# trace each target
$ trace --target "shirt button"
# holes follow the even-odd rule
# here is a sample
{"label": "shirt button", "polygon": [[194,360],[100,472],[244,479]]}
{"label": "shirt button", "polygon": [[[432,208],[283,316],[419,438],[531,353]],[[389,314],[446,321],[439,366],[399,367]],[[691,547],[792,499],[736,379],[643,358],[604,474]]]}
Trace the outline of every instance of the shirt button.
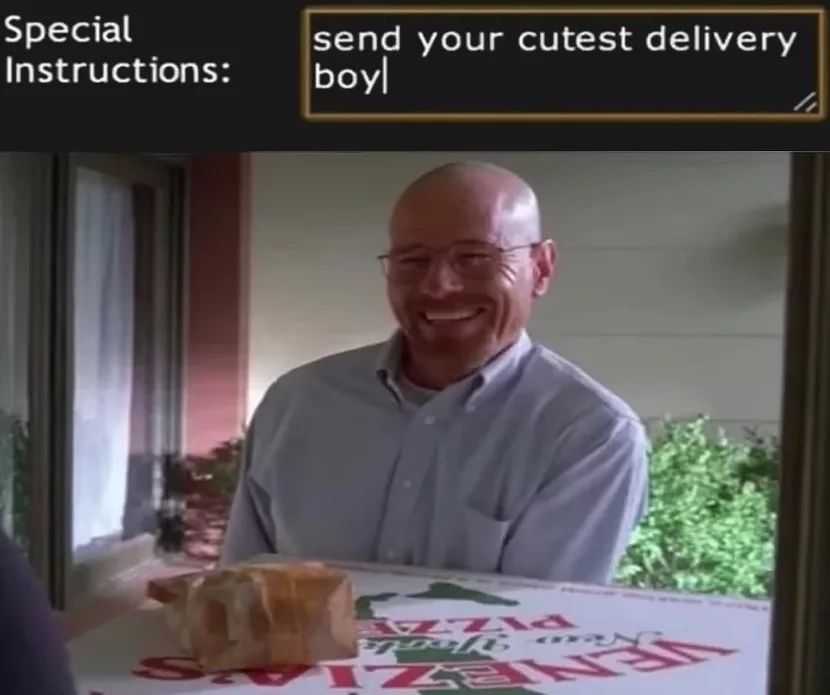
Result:
{"label": "shirt button", "polygon": [[425,424],[430,425],[434,424],[436,421],[436,417],[432,415],[426,415],[423,420]]}
{"label": "shirt button", "polygon": [[409,480],[405,480],[402,484],[404,488],[408,489],[412,487],[412,482]]}

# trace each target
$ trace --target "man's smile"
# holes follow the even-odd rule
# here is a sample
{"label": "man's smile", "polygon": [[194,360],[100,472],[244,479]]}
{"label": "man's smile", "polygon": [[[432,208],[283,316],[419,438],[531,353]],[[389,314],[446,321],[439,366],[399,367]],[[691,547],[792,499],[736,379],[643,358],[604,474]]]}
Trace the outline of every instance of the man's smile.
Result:
{"label": "man's smile", "polygon": [[445,323],[466,321],[476,317],[485,311],[483,308],[473,308],[469,309],[441,310],[433,310],[420,313],[421,318],[425,319],[428,323]]}

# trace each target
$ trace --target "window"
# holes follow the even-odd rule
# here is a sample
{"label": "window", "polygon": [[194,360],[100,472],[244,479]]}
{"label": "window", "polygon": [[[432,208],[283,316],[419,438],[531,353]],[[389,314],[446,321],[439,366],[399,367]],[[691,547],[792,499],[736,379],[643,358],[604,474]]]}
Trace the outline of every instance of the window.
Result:
{"label": "window", "polygon": [[112,575],[152,556],[165,457],[176,456],[179,444],[179,362],[180,232],[177,220],[179,200],[176,170],[162,163],[129,156],[75,155],[69,161],[67,221],[70,241],[67,307],[70,426],[66,444],[71,526],[68,553],[71,557],[68,593],[70,606]]}

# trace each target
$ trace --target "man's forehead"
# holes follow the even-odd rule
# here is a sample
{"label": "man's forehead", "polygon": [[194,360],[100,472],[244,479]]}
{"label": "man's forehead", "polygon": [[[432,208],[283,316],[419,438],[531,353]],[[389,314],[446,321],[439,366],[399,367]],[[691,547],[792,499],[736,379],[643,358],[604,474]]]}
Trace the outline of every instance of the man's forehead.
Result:
{"label": "man's forehead", "polygon": [[390,222],[390,233],[392,240],[402,243],[421,242],[425,244],[445,243],[463,239],[486,241],[495,241],[499,231],[501,215],[495,202],[476,201],[427,199],[418,201],[413,200],[405,202],[397,208]]}
{"label": "man's forehead", "polygon": [[399,217],[391,221],[389,232],[390,242],[393,248],[413,247],[440,248],[453,243],[486,243],[501,246],[510,245],[528,236],[526,226],[507,218],[498,210],[494,210],[487,214],[472,216],[449,216],[445,217],[434,214],[423,214],[411,217]]}
{"label": "man's forehead", "polygon": [[480,240],[502,246],[538,234],[534,199],[530,188],[497,168],[462,168],[456,173],[437,174],[416,182],[405,190],[394,206],[390,220],[390,241],[395,246],[417,244],[428,246],[442,246],[464,239]]}
{"label": "man's forehead", "polygon": [[432,243],[444,241],[448,242],[462,239],[485,240],[489,241],[498,230],[499,225],[497,215],[440,215],[435,210],[421,214],[396,218],[391,221],[390,228],[390,235],[393,240],[406,241],[422,241],[426,243]]}
{"label": "man's forehead", "polygon": [[449,248],[467,249],[480,248],[486,248],[492,246],[492,242],[478,238],[470,237],[457,238],[445,243],[428,243],[423,241],[413,240],[404,241],[393,243],[392,247],[395,252],[424,251],[439,250]]}

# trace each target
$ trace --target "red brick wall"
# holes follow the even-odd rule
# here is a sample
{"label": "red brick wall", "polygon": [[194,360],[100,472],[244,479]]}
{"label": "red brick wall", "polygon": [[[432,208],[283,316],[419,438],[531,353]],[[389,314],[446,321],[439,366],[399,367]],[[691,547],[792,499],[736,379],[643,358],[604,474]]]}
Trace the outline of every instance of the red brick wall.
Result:
{"label": "red brick wall", "polygon": [[184,356],[184,422],[185,452],[190,455],[204,455],[223,440],[239,435],[246,416],[248,334],[248,156],[242,153],[195,155],[190,164],[186,319],[187,323]]}

